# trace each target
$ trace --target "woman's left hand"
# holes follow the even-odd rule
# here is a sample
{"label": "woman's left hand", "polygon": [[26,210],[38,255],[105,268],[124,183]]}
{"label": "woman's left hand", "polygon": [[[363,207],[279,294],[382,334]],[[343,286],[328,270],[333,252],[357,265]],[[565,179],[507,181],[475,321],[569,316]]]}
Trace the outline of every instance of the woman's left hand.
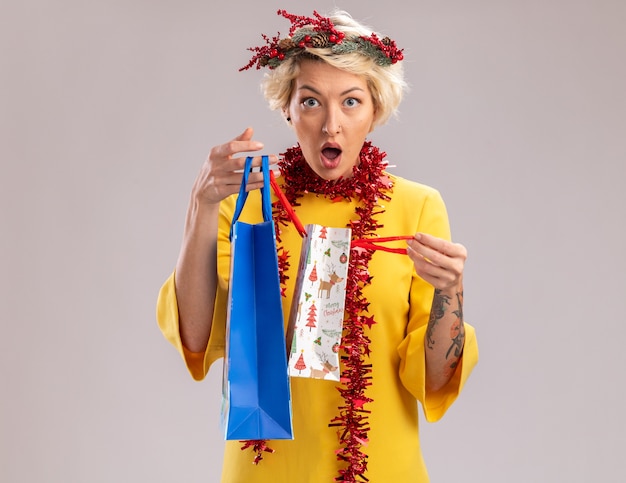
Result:
{"label": "woman's left hand", "polygon": [[467,250],[462,244],[455,243],[423,233],[417,233],[408,243],[407,253],[413,262],[418,275],[437,289],[441,290],[452,289],[456,291],[462,291],[462,282],[464,266],[467,256]]}

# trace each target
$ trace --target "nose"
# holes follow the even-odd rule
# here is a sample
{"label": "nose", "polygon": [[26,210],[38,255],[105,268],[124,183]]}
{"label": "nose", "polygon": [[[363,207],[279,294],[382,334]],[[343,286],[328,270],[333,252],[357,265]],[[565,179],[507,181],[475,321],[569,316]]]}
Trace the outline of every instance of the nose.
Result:
{"label": "nose", "polygon": [[325,121],[322,127],[322,132],[332,137],[340,133],[341,132],[340,111],[336,108],[330,107],[327,111]]}

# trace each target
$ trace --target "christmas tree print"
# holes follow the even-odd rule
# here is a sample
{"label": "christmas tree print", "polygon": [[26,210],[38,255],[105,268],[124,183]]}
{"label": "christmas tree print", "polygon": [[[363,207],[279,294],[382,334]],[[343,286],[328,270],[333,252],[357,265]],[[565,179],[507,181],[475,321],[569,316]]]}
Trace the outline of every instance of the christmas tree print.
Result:
{"label": "christmas tree print", "polygon": [[301,371],[307,367],[304,361],[303,353],[301,353],[297,361],[294,366],[294,368],[298,370],[301,375]]}
{"label": "christmas tree print", "polygon": [[327,237],[327,228],[328,227],[322,226],[320,230],[319,238],[322,239],[326,239]]}
{"label": "christmas tree print", "polygon": [[314,328],[316,327],[317,309],[314,301],[310,306],[308,311],[307,322],[306,327],[310,327],[310,331]]}
{"label": "christmas tree print", "polygon": [[313,283],[318,280],[317,270],[316,266],[316,262],[314,262],[314,266],[308,278]]}

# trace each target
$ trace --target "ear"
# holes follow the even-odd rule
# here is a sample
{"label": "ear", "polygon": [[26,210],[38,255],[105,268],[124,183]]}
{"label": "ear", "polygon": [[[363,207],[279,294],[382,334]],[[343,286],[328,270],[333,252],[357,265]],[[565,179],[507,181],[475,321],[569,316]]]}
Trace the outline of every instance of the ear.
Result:
{"label": "ear", "polygon": [[282,113],[285,120],[288,124],[291,124],[291,118],[287,109],[283,109]]}

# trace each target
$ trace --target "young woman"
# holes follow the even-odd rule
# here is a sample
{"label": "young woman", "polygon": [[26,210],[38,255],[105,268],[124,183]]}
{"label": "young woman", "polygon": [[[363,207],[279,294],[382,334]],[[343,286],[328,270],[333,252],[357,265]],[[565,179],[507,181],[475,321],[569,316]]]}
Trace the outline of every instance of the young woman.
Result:
{"label": "young woman", "polygon": [[[417,481],[428,481],[418,436],[418,401],[428,421],[438,421],[455,400],[479,357],[473,328],[463,321],[463,266],[467,255],[465,247],[451,241],[445,204],[436,189],[386,173],[385,155],[367,140],[368,133],[388,120],[400,103],[404,88],[401,51],[392,40],[379,36],[343,12],[309,18],[278,11],[292,23],[286,38],[264,36],[267,45],[250,49],[255,54],[247,67],[268,68],[263,87],[271,108],[280,110],[299,143],[269,160],[280,168],[279,184],[302,222],[335,227],[352,227],[352,239],[414,235],[407,243],[395,242],[406,249],[406,255],[353,247],[348,273],[344,335],[340,352],[361,370],[344,371],[340,384],[304,378],[291,378],[294,439],[268,442],[274,451],[256,465],[250,464],[254,457],[235,440],[226,443],[222,482],[244,482]],[[203,379],[212,363],[224,355],[226,309],[230,260],[229,232],[246,153],[262,151],[264,145],[254,139],[251,127],[230,141],[212,148],[193,186],[181,250],[175,271],[161,288],[157,311],[159,325],[168,340],[179,350],[194,379]],[[301,237],[278,202],[273,210],[280,258],[291,263],[281,263],[286,321],[294,292]],[[242,220],[259,222],[262,173],[251,173],[249,185],[250,194]],[[364,417],[357,423],[348,416],[352,408]],[[357,386],[361,391],[341,390]],[[262,164],[259,155],[253,165]]]}

